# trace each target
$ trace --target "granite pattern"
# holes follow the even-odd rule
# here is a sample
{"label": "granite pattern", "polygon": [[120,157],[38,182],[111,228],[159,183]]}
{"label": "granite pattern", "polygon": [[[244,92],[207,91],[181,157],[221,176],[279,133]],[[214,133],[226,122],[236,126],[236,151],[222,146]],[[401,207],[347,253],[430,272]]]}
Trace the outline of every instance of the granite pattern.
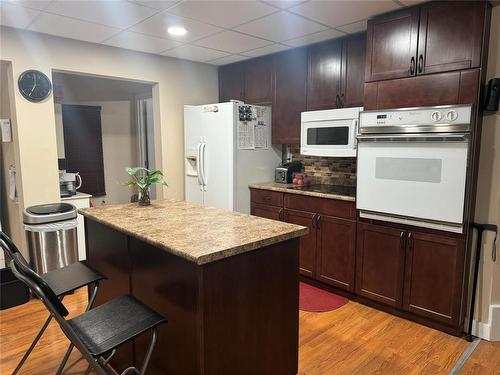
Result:
{"label": "granite pattern", "polygon": [[129,204],[102,206],[78,210],[82,215],[133,237],[137,238],[178,256],[201,265],[267,246],[304,235],[308,233],[308,229],[305,227],[210,207],[203,207],[183,201],[173,200],[152,201],[151,206],[141,207],[137,203]]}
{"label": "granite pattern", "polygon": [[334,194],[330,193],[324,193],[308,191],[299,190],[293,188],[294,184],[287,184],[277,183],[271,182],[273,183],[268,183],[250,184],[249,187],[250,188],[282,192],[301,195],[305,195],[322,198],[340,200],[346,201],[355,202],[356,198],[351,196]]}

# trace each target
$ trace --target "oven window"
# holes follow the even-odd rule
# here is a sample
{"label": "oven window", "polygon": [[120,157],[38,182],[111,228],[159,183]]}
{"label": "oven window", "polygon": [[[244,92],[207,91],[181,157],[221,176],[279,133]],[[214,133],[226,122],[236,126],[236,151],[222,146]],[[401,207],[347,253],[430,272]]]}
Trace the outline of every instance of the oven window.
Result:
{"label": "oven window", "polygon": [[384,179],[406,181],[424,182],[431,183],[440,183],[442,174],[442,159],[411,158],[380,157],[376,157],[375,176],[378,179]]}
{"label": "oven window", "polygon": [[337,127],[329,127],[307,128],[307,144],[310,145],[348,145],[349,141],[349,126],[341,126]]}

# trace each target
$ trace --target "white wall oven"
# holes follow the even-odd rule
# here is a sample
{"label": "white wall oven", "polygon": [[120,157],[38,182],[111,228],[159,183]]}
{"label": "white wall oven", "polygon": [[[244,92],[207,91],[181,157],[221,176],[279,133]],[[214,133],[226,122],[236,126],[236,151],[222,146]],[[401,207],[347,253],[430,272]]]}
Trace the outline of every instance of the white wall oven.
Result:
{"label": "white wall oven", "polygon": [[360,125],[358,137],[358,146],[357,207],[363,217],[462,233],[463,227],[465,191],[470,140],[470,131],[472,111],[471,106],[439,106],[397,110],[367,111],[360,113]]}
{"label": "white wall oven", "polygon": [[306,112],[302,112],[301,117],[301,140],[300,151],[301,155],[332,157],[356,157],[357,142],[356,138],[360,112],[363,108],[355,107],[357,108],[348,108]]}

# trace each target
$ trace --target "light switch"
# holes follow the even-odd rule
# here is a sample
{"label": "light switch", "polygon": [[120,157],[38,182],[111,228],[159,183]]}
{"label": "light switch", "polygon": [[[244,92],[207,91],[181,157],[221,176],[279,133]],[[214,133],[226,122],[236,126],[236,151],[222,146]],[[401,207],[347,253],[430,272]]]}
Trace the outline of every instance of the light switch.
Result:
{"label": "light switch", "polygon": [[2,142],[12,142],[12,138],[11,125],[10,119],[0,119],[0,126],[1,130]]}

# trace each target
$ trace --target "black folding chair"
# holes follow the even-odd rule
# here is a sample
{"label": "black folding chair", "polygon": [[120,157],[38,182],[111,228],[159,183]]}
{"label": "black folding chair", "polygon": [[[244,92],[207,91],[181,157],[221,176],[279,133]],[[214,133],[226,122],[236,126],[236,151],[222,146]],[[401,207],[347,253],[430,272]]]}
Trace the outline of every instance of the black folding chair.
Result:
{"label": "black folding chair", "polygon": [[[81,262],[77,262],[66,267],[49,272],[40,276],[50,287],[54,292],[58,298],[62,299],[66,295],[80,288],[92,285],[93,290],[87,306],[86,311],[91,309],[98,291],[100,281],[107,278],[90,267]],[[21,264],[29,268],[28,263],[8,236],[4,233],[0,231],[0,247],[15,261],[18,266]],[[50,314],[43,326],[13,372],[13,375],[17,374],[33,350],[53,318],[52,314]],[[56,374],[61,374],[74,346],[70,345],[66,353]]]}
{"label": "black folding chair", "polygon": [[[69,320],[64,319],[69,314],[62,302],[46,282],[29,268],[21,262],[15,262],[19,254],[14,254],[14,259],[10,263],[14,275],[28,286],[43,302],[60,326],[63,332],[75,347],[79,349],[85,359],[90,363],[85,375],[89,374],[92,368],[99,375],[108,375],[112,373],[108,365],[115,353],[117,347],[148,331],[152,331],[151,341],[140,370],[133,366],[125,369],[120,375],[124,375],[131,372],[135,374],[144,375],[151,357],[157,337],[157,326],[167,321],[160,315],[130,295],[121,296]],[[104,354],[110,354],[104,359]]]}

